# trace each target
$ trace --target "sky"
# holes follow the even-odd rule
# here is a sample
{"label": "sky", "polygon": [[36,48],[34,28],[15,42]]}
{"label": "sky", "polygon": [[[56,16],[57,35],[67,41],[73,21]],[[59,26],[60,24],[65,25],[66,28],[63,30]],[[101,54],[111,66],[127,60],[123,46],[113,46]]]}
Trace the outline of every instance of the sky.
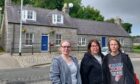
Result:
{"label": "sky", "polygon": [[133,25],[132,27],[132,31],[131,35],[133,36],[140,35],[140,0],[82,0],[82,4],[85,6],[89,5],[100,11],[101,15],[102,15],[106,18],[104,19],[116,18],[114,17],[119,17],[121,18],[123,22],[127,23],[127,22],[132,24]]}

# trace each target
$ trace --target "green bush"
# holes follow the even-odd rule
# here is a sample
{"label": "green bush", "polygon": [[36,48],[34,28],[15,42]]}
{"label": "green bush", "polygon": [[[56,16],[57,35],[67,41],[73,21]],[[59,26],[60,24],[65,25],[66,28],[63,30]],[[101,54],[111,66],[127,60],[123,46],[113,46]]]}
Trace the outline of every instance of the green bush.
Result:
{"label": "green bush", "polygon": [[0,48],[0,52],[3,52],[4,50],[1,46]]}
{"label": "green bush", "polygon": [[140,49],[140,45],[136,46],[133,46],[134,49]]}

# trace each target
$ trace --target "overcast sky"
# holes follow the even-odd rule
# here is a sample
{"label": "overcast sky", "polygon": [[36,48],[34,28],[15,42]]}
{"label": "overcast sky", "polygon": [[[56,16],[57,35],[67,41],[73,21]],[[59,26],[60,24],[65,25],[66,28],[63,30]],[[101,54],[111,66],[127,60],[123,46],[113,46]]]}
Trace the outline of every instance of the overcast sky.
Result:
{"label": "overcast sky", "polygon": [[98,9],[105,18],[106,19],[114,17],[120,17],[123,21],[124,22],[132,23],[133,24],[132,29],[132,34],[130,35],[140,35],[140,0],[82,0],[82,4],[86,6],[88,5],[92,6],[96,9]]}

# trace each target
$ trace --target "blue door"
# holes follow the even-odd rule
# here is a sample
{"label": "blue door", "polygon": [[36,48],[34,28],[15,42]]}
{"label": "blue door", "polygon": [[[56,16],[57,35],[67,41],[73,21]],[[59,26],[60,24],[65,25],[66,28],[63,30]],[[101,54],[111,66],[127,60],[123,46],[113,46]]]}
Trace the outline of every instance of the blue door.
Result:
{"label": "blue door", "polygon": [[41,51],[48,51],[49,47],[48,49],[48,35],[42,35],[41,42]]}
{"label": "blue door", "polygon": [[106,38],[104,37],[102,37],[102,47],[105,47],[106,45]]}

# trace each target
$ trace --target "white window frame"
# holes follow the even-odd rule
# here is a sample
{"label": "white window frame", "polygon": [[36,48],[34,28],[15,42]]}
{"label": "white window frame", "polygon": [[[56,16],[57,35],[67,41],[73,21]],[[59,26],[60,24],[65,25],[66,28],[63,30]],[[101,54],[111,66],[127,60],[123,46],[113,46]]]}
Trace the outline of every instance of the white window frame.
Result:
{"label": "white window frame", "polygon": [[78,40],[78,46],[86,46],[86,44],[87,42],[85,37],[79,37]]}
{"label": "white window frame", "polygon": [[60,46],[62,35],[60,34],[56,34],[56,41],[55,42],[56,46]]}
{"label": "white window frame", "polygon": [[24,21],[29,20],[36,21],[36,12],[32,10],[22,10],[22,21]]}
{"label": "white window frame", "polygon": [[64,20],[63,22],[64,18],[62,14],[52,14],[52,23],[55,24],[63,24]]}
{"label": "white window frame", "polygon": [[[32,46],[34,42],[34,34],[33,33],[29,33],[27,32],[27,33],[25,33],[25,46]],[[27,37],[27,34],[30,35]],[[31,39],[30,37],[32,37]],[[32,35],[32,36],[31,36]],[[28,42],[27,42],[28,41]]]}

